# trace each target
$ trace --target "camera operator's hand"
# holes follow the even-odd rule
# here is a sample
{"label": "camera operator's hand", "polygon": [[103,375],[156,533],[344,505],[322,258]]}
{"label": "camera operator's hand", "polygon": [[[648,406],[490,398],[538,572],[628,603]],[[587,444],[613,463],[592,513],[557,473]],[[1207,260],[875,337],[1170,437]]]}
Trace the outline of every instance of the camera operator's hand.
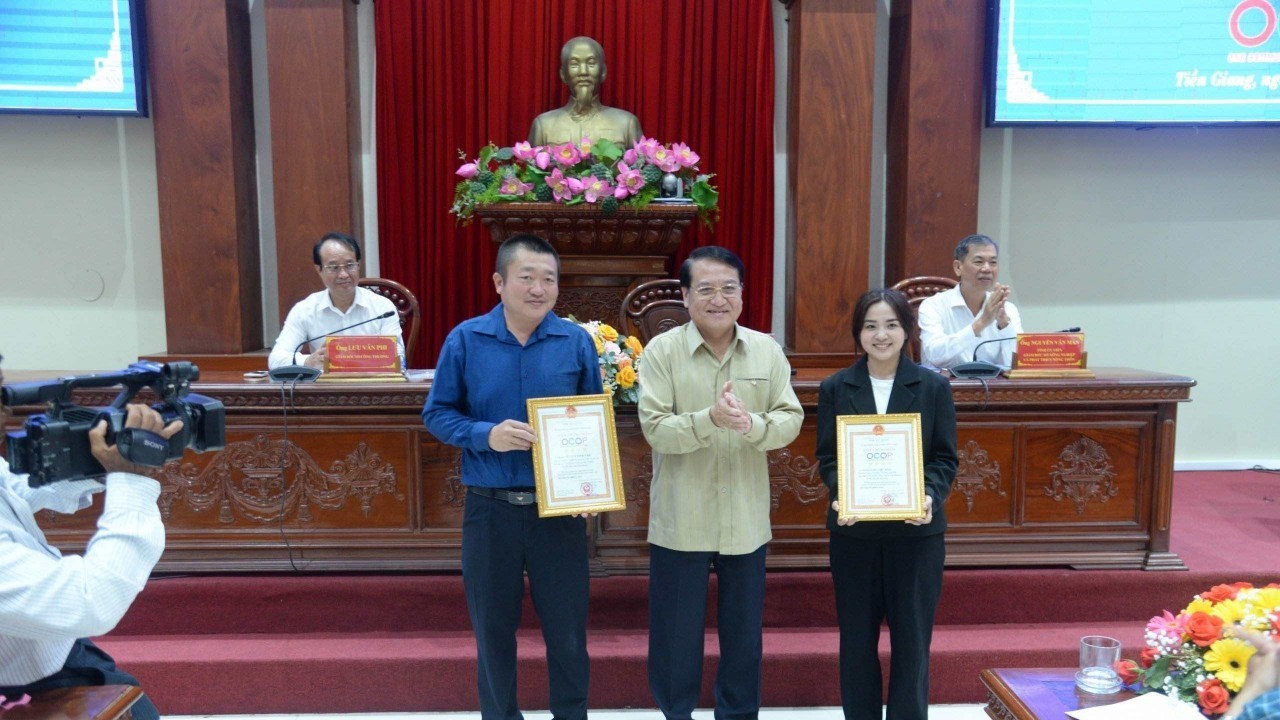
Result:
{"label": "camera operator's hand", "polygon": [[[107,472],[122,472],[146,476],[151,470],[129,462],[123,458],[115,445],[110,446],[106,444],[107,421],[103,420],[89,431],[91,450],[94,456]],[[149,406],[142,404],[129,404],[126,408],[125,428],[137,428],[154,433],[167,440],[183,428],[182,420],[175,420],[166,425],[158,412]]]}

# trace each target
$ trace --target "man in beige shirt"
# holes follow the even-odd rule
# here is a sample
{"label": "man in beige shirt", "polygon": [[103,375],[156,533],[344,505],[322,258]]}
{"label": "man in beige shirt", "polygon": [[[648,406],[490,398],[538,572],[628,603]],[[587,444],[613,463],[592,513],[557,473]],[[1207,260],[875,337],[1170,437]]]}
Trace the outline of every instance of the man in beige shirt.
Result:
{"label": "man in beige shirt", "polygon": [[711,566],[718,577],[718,627],[720,658],[715,687],[717,719],[757,718],[760,701],[760,673],[766,548],[771,536],[767,451],[787,446],[798,434],[804,414],[790,383],[790,365],[773,337],[737,325],[742,308],[743,264],[733,252],[715,246],[696,249],[682,265],[679,281],[692,322],[653,338],[640,363],[639,417],[643,433],[654,451],[650,512],[650,616],[649,681],[657,705],[669,720],[689,720],[698,699],[702,676],[705,611]]}

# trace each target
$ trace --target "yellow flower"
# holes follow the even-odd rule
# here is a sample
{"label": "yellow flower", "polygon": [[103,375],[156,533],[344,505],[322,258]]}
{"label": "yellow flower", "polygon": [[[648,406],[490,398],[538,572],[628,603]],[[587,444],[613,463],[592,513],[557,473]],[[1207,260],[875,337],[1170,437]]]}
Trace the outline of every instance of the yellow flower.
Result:
{"label": "yellow flower", "polygon": [[1197,612],[1211,613],[1214,605],[1211,601],[1197,598],[1190,603],[1181,613],[1189,616]]}
{"label": "yellow flower", "polygon": [[619,335],[617,330],[607,324],[601,323],[599,327],[599,331],[604,340],[611,342],[617,341]]}
{"label": "yellow flower", "polygon": [[625,340],[625,346],[633,353],[636,358],[640,357],[642,353],[642,345],[638,338],[634,336],[628,336]]}
{"label": "yellow flower", "polygon": [[1223,620],[1224,625],[1228,625],[1237,623],[1244,619],[1245,613],[1244,607],[1239,601],[1227,599],[1221,602],[1216,605],[1209,611],[1211,615],[1218,617]]}
{"label": "yellow flower", "polygon": [[1280,588],[1270,587],[1258,589],[1255,593],[1252,602],[1256,607],[1264,611],[1273,611],[1280,610]]}
{"label": "yellow flower", "polygon": [[1249,659],[1257,651],[1253,646],[1237,638],[1225,638],[1214,642],[1204,656],[1204,666],[1206,670],[1213,672],[1220,681],[1232,692],[1239,692],[1243,684]]}
{"label": "yellow flower", "polygon": [[590,334],[594,343],[597,355],[603,354],[604,349],[602,341],[600,337],[594,334]]}
{"label": "yellow flower", "polygon": [[620,387],[624,389],[629,389],[634,386],[637,380],[637,376],[634,368],[630,366],[626,366],[621,368],[618,372],[616,378]]}

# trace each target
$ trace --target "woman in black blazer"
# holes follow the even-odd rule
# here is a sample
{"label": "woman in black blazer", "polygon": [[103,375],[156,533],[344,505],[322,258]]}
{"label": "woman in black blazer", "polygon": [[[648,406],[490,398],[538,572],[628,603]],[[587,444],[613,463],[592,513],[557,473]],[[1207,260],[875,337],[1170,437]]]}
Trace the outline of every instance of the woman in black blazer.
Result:
{"label": "woman in black blazer", "polygon": [[[852,366],[824,379],[819,394],[817,455],[821,473],[833,501],[826,520],[830,536],[830,564],[834,582],[840,633],[840,678],[844,716],[850,720],[880,720],[883,684],[877,649],[882,619],[890,628],[891,652],[887,720],[923,720],[927,717],[929,651],[934,617],[940,596],[944,561],[945,503],[957,470],[955,411],[949,382],[937,373],[918,367],[903,350],[916,328],[906,296],[893,290],[873,290],[861,296],[854,310],[853,329],[855,344],[864,355]],[[842,414],[920,413],[927,517],[912,521],[837,521],[836,417]]]}

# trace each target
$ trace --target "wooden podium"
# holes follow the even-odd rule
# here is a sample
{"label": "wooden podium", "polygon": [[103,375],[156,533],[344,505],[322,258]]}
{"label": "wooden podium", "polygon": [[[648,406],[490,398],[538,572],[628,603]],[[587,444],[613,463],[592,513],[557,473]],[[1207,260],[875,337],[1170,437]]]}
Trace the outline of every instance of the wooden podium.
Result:
{"label": "wooden podium", "polygon": [[652,204],[639,210],[623,206],[611,214],[589,205],[566,206],[555,203],[502,203],[477,207],[475,214],[490,232],[494,243],[500,243],[518,233],[531,233],[547,239],[561,255],[561,289],[555,312],[562,317],[572,314],[580,320],[601,320],[615,322],[624,297],[630,289],[648,280],[671,276],[670,260],[681,242],[685,230],[698,213],[694,204]]}

